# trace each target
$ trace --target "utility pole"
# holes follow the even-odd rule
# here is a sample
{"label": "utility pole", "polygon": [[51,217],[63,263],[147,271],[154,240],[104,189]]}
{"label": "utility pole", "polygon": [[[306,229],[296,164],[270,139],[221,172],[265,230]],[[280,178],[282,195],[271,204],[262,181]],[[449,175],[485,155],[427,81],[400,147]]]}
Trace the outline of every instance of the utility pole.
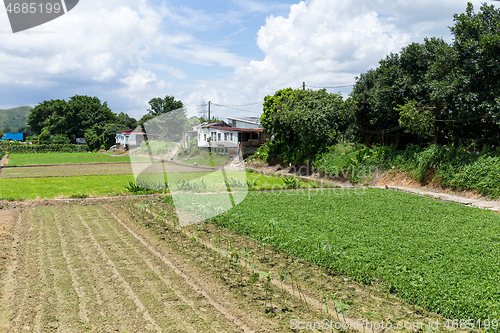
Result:
{"label": "utility pole", "polygon": [[304,81],[303,83],[303,90],[304,92],[306,88],[306,84]]}
{"label": "utility pole", "polygon": [[211,105],[211,101],[208,101],[208,122],[211,122],[210,112],[211,110],[210,111]]}

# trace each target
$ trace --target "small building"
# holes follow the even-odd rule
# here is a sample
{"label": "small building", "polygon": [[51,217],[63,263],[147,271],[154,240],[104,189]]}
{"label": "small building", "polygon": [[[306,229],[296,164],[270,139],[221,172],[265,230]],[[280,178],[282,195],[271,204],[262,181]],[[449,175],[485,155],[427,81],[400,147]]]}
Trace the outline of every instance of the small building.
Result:
{"label": "small building", "polygon": [[6,133],[2,136],[1,140],[4,141],[10,140],[11,141],[17,141],[21,142],[25,141],[26,136],[25,133],[12,133],[8,132],[10,133]]}
{"label": "small building", "polygon": [[116,144],[117,148],[123,148],[128,149],[131,147],[137,146],[143,144],[141,143],[145,141],[145,133],[129,129],[130,130],[121,131],[116,133]]}
{"label": "small building", "polygon": [[[244,157],[251,155],[257,150],[257,148],[264,144],[269,135],[262,133],[263,128],[255,127],[251,128],[235,127],[223,121],[218,122],[206,123],[198,126],[198,147],[203,148],[216,148],[220,151],[232,155],[237,155],[241,154]],[[255,125],[248,122],[247,121],[247,126]]]}

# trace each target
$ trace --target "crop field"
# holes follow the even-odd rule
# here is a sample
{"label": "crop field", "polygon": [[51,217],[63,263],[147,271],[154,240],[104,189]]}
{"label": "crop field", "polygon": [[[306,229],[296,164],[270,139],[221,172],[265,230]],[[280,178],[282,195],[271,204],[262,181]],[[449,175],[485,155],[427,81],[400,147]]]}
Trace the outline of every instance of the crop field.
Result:
{"label": "crop field", "polygon": [[[399,192],[370,189],[321,188],[322,184],[301,182],[291,176],[283,178],[227,170],[224,177],[234,192],[231,200],[244,202],[231,209],[218,207],[218,202],[228,202],[228,192],[210,168],[168,162],[145,164],[144,179],[158,180],[158,171],[166,171],[171,193],[135,199],[127,188],[134,180],[131,163],[79,166],[64,163],[74,155],[60,154],[60,166],[4,168],[0,182],[0,199],[16,200],[121,196],[117,199],[77,200],[69,202],[48,200],[0,202],[0,318],[0,332],[30,331],[41,332],[55,330],[63,332],[109,331],[130,332],[253,332],[290,331],[290,320],[316,321],[323,318],[342,323],[358,319],[392,323],[441,321],[440,328],[432,331],[458,331],[443,326],[447,318],[481,320],[484,328],[487,320],[500,318],[500,216],[491,212]],[[182,213],[211,217],[229,209],[221,215],[184,228],[173,206],[175,201]],[[238,191],[248,186],[249,192],[238,198]],[[379,332],[362,327],[358,332]],[[401,331],[420,331],[412,326]]]}
{"label": "crop field", "polygon": [[[0,231],[6,214],[21,208],[13,219],[16,235],[0,239],[6,245],[14,241],[14,248],[2,257],[10,262],[0,273],[0,300],[0,332],[32,331],[37,332],[199,332],[287,332],[294,321],[315,322],[327,320],[331,323],[344,324],[360,319],[395,323],[421,322],[425,325],[442,318],[398,301],[396,297],[372,287],[361,286],[344,276],[333,275],[317,266],[208,222],[179,229],[168,196],[145,199],[127,198],[72,202],[41,201],[37,203],[12,203],[0,211]],[[380,331],[358,327],[359,332],[376,332]],[[407,327],[398,331],[411,332],[415,329]],[[336,332],[340,329],[327,329]]]}
{"label": "crop field", "polygon": [[126,192],[125,186],[134,179],[133,175],[111,175],[89,176],[60,177],[42,178],[14,178],[0,179],[0,199],[17,200],[33,199],[58,198],[85,197],[93,196],[97,197],[102,196],[113,196],[120,195]]}
{"label": "crop field", "polygon": [[222,216],[212,219],[218,224],[232,229],[270,245],[364,284],[379,285],[385,290],[396,294],[401,298],[420,307],[450,318],[467,319],[499,318],[500,302],[500,216],[492,212],[398,192],[372,189],[361,191],[320,191],[276,193],[250,193],[242,204]]}
{"label": "crop field", "polygon": [[213,300],[201,284],[195,283],[185,270],[181,271],[182,263],[174,263],[150,243],[149,239],[141,237],[107,206],[86,207],[77,205],[56,207],[49,205],[31,210],[23,216],[21,223],[20,244],[17,250],[17,263],[13,278],[15,285],[9,313],[10,331],[23,331],[46,332],[53,330],[63,332],[233,332],[243,330],[247,327],[227,309],[225,305]]}
{"label": "crop field", "polygon": [[114,156],[97,153],[32,153],[30,154],[10,154],[8,166],[46,165],[69,164],[94,163],[107,163],[130,162],[130,156]]}

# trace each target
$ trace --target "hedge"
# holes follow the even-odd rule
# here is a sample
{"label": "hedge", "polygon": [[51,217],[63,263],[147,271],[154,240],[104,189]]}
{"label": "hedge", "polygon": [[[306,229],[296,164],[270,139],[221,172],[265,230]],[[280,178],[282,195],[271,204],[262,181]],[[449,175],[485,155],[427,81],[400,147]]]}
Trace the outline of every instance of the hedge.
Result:
{"label": "hedge", "polygon": [[2,142],[0,145],[1,151],[5,150],[11,153],[33,153],[56,152],[88,152],[88,145],[64,144],[37,144],[29,145],[23,144],[16,142]]}

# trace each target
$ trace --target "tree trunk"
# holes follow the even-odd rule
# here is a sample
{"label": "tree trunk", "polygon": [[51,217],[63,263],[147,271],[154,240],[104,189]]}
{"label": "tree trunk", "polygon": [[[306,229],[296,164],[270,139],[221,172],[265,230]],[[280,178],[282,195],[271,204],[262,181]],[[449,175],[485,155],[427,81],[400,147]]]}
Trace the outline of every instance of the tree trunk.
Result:
{"label": "tree trunk", "polygon": [[440,125],[438,125],[435,127],[434,136],[434,144],[438,145],[439,135],[441,130]]}

